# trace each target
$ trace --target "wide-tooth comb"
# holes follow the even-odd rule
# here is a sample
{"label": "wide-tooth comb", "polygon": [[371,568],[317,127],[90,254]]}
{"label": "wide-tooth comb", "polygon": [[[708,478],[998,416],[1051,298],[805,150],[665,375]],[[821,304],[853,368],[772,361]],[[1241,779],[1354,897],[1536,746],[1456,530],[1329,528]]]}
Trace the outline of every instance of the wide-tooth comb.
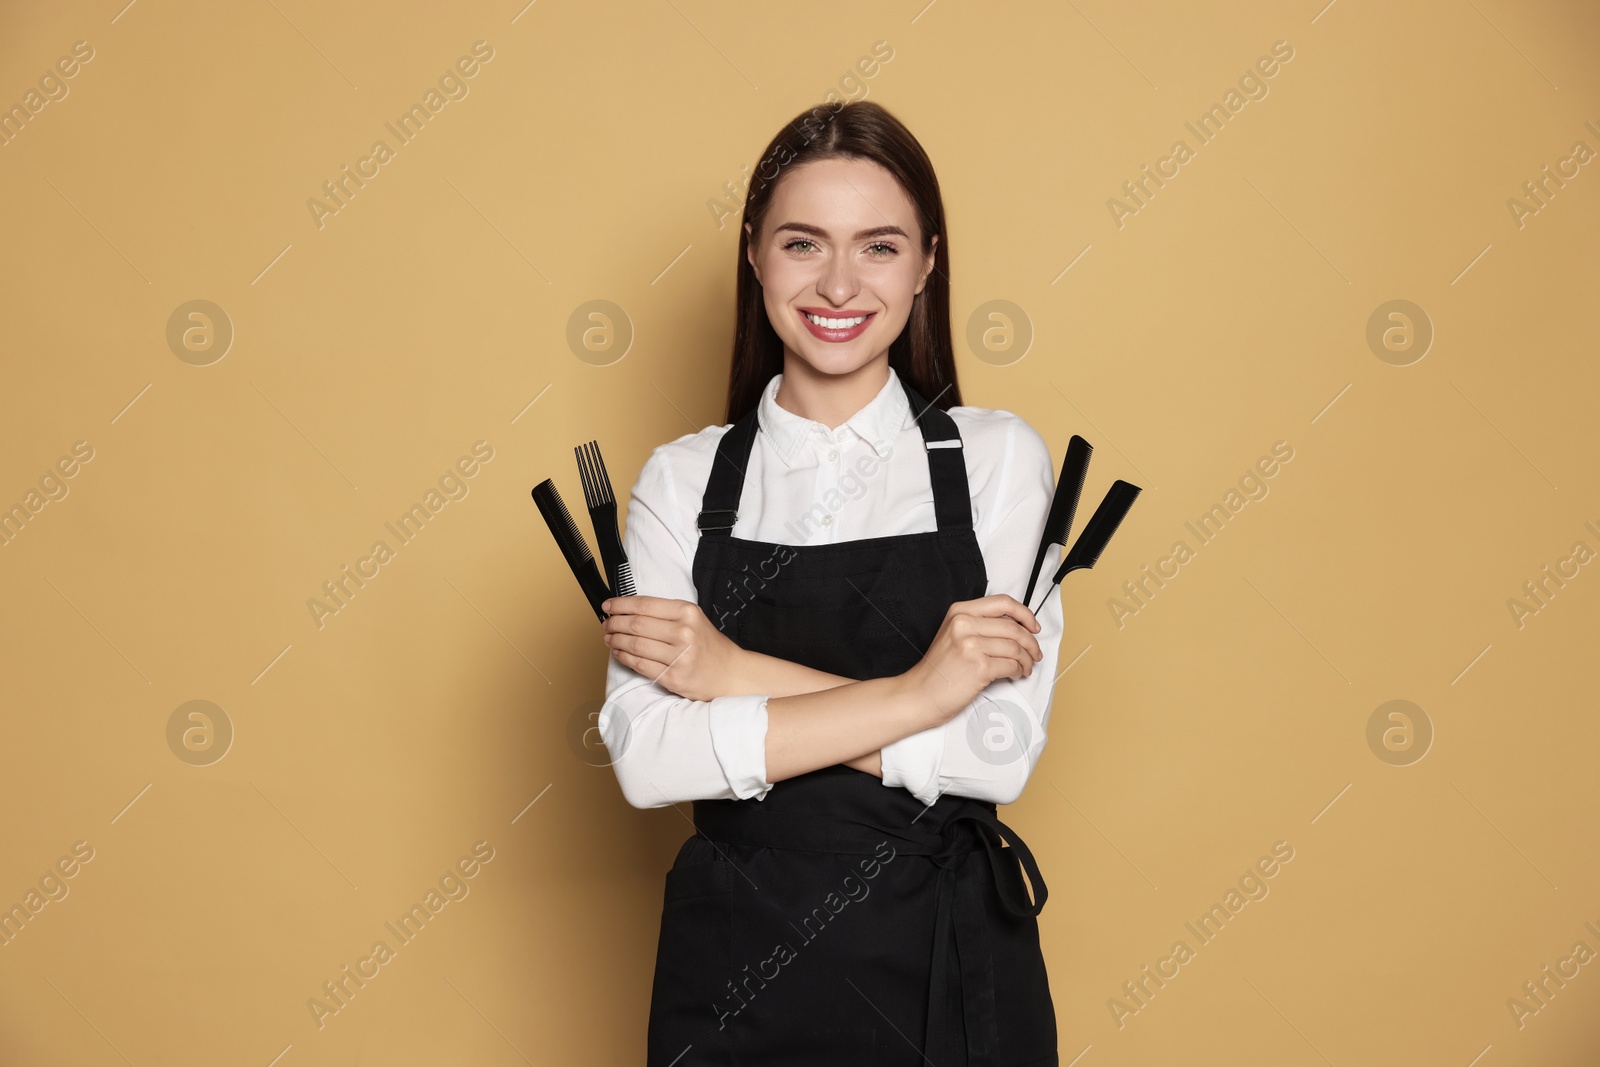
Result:
{"label": "wide-tooth comb", "polygon": [[592,553],[577,527],[551,479],[547,479],[533,488],[532,495],[545,521],[598,619],[603,622],[607,617],[600,605],[610,596],[609,591],[596,566]]}
{"label": "wide-tooth comb", "polygon": [[1079,536],[1067,553],[1034,613],[1038,613],[1049,593],[1071,570],[1092,568],[1141,491],[1140,487],[1120,479],[1114,482]]}
{"label": "wide-tooth comb", "polygon": [[631,570],[618,533],[616,499],[597,442],[591,441],[574,449],[587,506],[609,585],[615,595],[624,596],[636,595]]}

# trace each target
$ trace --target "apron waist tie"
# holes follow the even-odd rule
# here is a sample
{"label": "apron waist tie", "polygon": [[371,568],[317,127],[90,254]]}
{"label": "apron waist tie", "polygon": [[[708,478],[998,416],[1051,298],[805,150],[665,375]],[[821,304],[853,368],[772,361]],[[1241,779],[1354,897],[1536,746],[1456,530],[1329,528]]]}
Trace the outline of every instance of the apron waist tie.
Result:
{"label": "apron waist tie", "polygon": [[[766,808],[753,801],[694,801],[694,821],[698,831],[715,842],[870,856],[885,839],[900,853],[928,856],[938,867],[924,1055],[939,1065],[964,1063],[969,1067],[995,1067],[1000,1052],[995,1016],[993,962],[986,935],[984,908],[979,888],[972,878],[958,876],[971,854],[984,848],[1002,906],[1019,918],[1039,915],[1049,892],[1031,852],[1017,833],[1000,821],[993,806],[979,803],[946,821],[942,833],[917,833],[914,826],[898,831],[876,824],[833,816]],[[1030,901],[1017,868],[1026,873],[1034,898]]]}

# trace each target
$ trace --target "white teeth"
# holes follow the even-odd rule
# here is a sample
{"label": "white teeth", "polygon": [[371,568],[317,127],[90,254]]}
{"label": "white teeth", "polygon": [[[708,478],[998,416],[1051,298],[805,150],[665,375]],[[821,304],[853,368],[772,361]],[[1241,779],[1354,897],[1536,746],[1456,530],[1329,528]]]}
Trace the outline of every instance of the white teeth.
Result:
{"label": "white teeth", "polygon": [[803,313],[809,321],[824,328],[836,330],[841,329],[848,329],[865,322],[868,316],[861,316],[847,319],[825,318],[808,313]]}

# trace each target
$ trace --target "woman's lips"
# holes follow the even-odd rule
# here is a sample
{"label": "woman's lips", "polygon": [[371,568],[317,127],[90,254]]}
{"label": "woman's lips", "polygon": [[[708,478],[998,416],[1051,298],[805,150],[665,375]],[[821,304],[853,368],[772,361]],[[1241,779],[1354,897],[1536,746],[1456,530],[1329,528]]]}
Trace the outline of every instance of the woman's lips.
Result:
{"label": "woman's lips", "polygon": [[864,321],[855,326],[845,329],[829,329],[812,322],[804,311],[798,312],[807,329],[816,337],[829,343],[840,343],[849,341],[860,335],[871,323],[876,313],[868,313]]}

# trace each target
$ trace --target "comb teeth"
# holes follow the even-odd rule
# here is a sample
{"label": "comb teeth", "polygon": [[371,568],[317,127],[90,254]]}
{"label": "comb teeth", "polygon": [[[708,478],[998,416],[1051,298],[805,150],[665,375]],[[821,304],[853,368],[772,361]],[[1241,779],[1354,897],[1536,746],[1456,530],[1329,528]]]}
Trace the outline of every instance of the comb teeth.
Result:
{"label": "comb teeth", "polygon": [[596,442],[593,448],[593,457],[599,468],[601,484],[605,495],[605,502],[610,503],[615,502],[610,479],[602,456]]}
{"label": "comb teeth", "polygon": [[1118,478],[1111,486],[1069,554],[1072,559],[1071,569],[1092,568],[1127,514],[1141,488]]}
{"label": "comb teeth", "polygon": [[1092,445],[1080,435],[1073,434],[1064,459],[1059,480],[1052,495],[1052,500],[1024,596],[1024,604],[1030,599],[1039,577],[1049,545],[1058,544],[1065,551],[1093,449]]}
{"label": "comb teeth", "polygon": [[1081,565],[1086,568],[1091,568],[1095,565],[1125,516],[1126,512],[1108,520],[1105,524],[1104,537],[1088,552],[1082,557]]}
{"label": "comb teeth", "polygon": [[632,595],[623,591],[622,570],[627,558],[618,529],[616,497],[597,441],[591,440],[574,449],[583,485],[588,514],[596,537],[596,547],[601,569],[610,589],[617,595]]}
{"label": "comb teeth", "polygon": [[610,594],[585,540],[579,533],[575,524],[552,480],[548,478],[532,489],[532,494],[541,514],[597,619],[604,621],[607,616],[601,605]]}
{"label": "comb teeth", "polygon": [[637,594],[631,571],[631,564],[627,561],[623,561],[618,565],[617,595],[624,596],[632,596]]}
{"label": "comb teeth", "polygon": [[575,566],[593,560],[593,555],[551,479],[547,479],[534,488],[533,495],[569,564]]}
{"label": "comb teeth", "polygon": [[587,505],[591,509],[602,505],[615,503],[612,487],[596,442],[592,441],[575,448],[579,470]]}
{"label": "comb teeth", "polygon": [[1078,459],[1074,452],[1083,457],[1075,464],[1070,466],[1064,459],[1064,469],[1075,482],[1075,490],[1069,498],[1064,511],[1064,522],[1061,528],[1061,544],[1065,544],[1074,520],[1089,462],[1092,457],[1093,446],[1079,435],[1075,435],[1069,443],[1069,459]]}

